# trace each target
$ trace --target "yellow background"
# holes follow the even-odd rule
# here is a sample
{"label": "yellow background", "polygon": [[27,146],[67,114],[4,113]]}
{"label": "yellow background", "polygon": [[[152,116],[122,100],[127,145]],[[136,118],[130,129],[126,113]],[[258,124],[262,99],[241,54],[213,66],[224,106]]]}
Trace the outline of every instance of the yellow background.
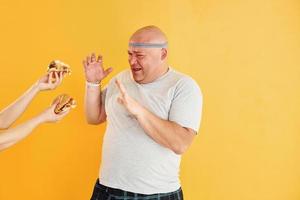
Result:
{"label": "yellow background", "polygon": [[84,77],[81,61],[89,52],[103,53],[105,66],[114,66],[114,71],[107,80],[127,67],[127,41],[131,33],[142,26],[153,24],[162,28],[169,37],[170,49],[170,64],[176,69],[192,76],[201,86],[204,97],[203,119],[200,134],[183,157],[181,169],[182,186],[187,200],[300,200],[300,194],[300,48],[300,0],[251,0],[247,1],[229,0],[225,1],[217,0],[152,0],[110,1],[90,0],[82,1],[74,0],[23,1],[0,0],[1,51],[0,60],[1,65],[0,80],[1,90],[0,107],[3,108],[17,98],[45,72],[47,64],[53,59],[60,59],[71,65],[73,72],[71,76],[66,77],[62,85],[54,91],[42,92],[34,100],[17,124],[34,116],[47,107],[56,95],[65,92],[75,97],[79,105],[61,123],[41,125],[26,139],[9,149],[0,153],[0,200],[35,199],[52,200],[80,200],[89,199],[97,176],[100,161],[102,138],[106,125],[94,126],[87,125],[83,112]]}

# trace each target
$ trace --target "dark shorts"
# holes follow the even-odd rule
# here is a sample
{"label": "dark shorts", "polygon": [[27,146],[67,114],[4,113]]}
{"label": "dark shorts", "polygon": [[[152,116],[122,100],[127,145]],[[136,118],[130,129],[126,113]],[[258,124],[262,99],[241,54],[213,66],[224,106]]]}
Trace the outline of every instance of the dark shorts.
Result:
{"label": "dark shorts", "polygon": [[183,193],[181,188],[173,192],[167,193],[163,193],[147,195],[136,193],[129,192],[118,189],[107,187],[99,183],[99,180],[97,180],[94,189],[91,199],[92,200],[183,200]]}

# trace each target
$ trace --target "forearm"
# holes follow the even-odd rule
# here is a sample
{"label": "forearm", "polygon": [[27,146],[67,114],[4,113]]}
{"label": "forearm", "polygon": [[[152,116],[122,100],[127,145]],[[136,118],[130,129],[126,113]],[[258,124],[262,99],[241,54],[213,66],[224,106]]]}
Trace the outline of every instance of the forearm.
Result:
{"label": "forearm", "polygon": [[102,94],[101,90],[97,87],[86,86],[85,97],[85,113],[87,122],[91,124],[96,124],[100,123],[103,119],[101,119],[101,115],[102,109],[101,111],[102,104],[102,100],[101,96]]}
{"label": "forearm", "polygon": [[174,122],[162,119],[157,116],[146,109],[144,107],[143,110],[136,117],[139,123],[146,133],[155,141],[165,147],[170,149],[176,153],[177,154],[182,154],[187,148],[190,142],[190,139],[187,134],[189,134],[186,129]]}
{"label": "forearm", "polygon": [[0,129],[5,129],[9,128],[14,121],[22,114],[36,95],[39,91],[38,85],[36,84],[35,84],[27,90],[23,95],[14,102],[0,112]]}
{"label": "forearm", "polygon": [[33,118],[22,124],[10,129],[0,132],[0,150],[1,150],[5,149],[21,140],[27,136],[39,125],[43,122],[42,118],[38,116],[38,117]]}

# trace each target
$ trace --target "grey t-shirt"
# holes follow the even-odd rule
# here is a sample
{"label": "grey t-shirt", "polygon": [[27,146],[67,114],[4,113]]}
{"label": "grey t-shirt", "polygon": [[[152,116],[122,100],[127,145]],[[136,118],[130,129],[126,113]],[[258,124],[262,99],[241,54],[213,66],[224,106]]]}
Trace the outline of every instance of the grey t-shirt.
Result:
{"label": "grey t-shirt", "polygon": [[130,70],[126,70],[120,73],[109,82],[105,91],[105,108],[107,116],[107,126],[103,142],[102,160],[99,179],[100,183],[109,187],[121,189],[127,191],[144,194],[165,193],[177,190],[180,186],[179,175],[179,171],[181,156],[176,154],[171,150],[160,145],[147,135],[138,122],[126,109],[125,107],[117,102],[117,99],[120,94],[115,82],[116,78],[122,82],[126,89],[129,95],[154,114],[163,119],[175,122],[182,126],[198,131],[200,124],[202,109],[202,95],[200,89],[197,84],[193,79],[170,68],[169,71],[151,83],[145,84],[138,84],[132,78]]}

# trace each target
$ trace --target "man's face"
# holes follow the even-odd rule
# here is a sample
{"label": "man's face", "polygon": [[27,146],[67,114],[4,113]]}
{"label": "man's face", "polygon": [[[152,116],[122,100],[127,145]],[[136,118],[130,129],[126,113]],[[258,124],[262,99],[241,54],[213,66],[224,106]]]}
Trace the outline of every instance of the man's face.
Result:
{"label": "man's face", "polygon": [[129,46],[128,51],[128,60],[131,67],[131,69],[132,75],[135,81],[139,83],[147,83],[151,82],[157,77],[157,73],[159,73],[159,68],[161,67],[162,63],[162,49],[160,48],[147,48],[135,47]]}

